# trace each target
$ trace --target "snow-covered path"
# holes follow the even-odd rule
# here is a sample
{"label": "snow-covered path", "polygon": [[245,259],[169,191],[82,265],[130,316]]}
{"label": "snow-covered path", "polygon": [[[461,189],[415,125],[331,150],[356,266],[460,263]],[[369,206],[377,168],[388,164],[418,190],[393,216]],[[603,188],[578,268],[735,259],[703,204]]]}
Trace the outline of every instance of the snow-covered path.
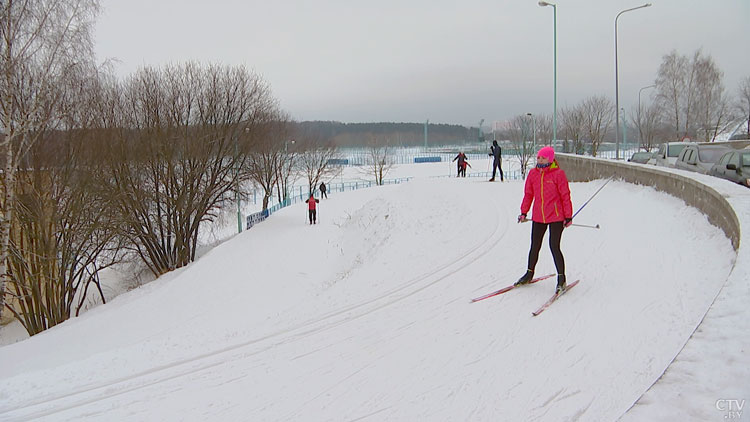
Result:
{"label": "snow-covered path", "polygon": [[[679,351],[705,313],[732,267],[734,253],[728,240],[699,213],[678,200],[647,188],[612,181],[578,217],[576,223],[601,225],[601,230],[570,228],[562,238],[569,280],[582,279],[582,283],[538,318],[530,314],[554,292],[553,278],[471,305],[470,299],[513,282],[525,269],[530,226],[515,223],[523,184],[447,178],[429,179],[336,195],[321,203],[320,225],[305,225],[303,206],[292,206],[211,251],[198,262],[27,341],[0,348],[0,420],[343,420],[445,421],[546,420],[615,420],[650,386]],[[601,185],[602,181],[571,184],[576,210]],[[537,267],[537,274],[555,272],[546,244]]]}

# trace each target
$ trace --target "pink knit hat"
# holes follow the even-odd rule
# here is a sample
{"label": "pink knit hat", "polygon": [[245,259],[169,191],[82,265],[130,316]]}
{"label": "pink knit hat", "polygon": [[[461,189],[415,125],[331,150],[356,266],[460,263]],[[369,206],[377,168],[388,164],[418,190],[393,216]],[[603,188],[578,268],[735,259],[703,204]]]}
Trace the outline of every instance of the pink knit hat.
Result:
{"label": "pink knit hat", "polygon": [[554,158],[555,154],[554,150],[551,146],[548,146],[541,148],[538,153],[537,156],[547,158],[550,162],[554,161]]}

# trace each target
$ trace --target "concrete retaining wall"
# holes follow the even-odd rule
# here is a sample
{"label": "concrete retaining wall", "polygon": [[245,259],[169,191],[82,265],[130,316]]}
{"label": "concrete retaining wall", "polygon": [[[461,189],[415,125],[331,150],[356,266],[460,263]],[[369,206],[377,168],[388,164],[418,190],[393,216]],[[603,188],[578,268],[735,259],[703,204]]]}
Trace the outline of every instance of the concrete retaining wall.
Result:
{"label": "concrete retaining wall", "polygon": [[646,185],[680,198],[690,205],[698,209],[707,216],[710,223],[722,229],[732,243],[735,250],[739,247],[741,230],[740,223],[733,208],[725,198],[714,189],[691,178],[667,171],[663,171],[656,167],[573,155],[563,154],[557,154],[556,158],[571,182],[582,182],[600,179],[606,179],[613,175],[617,179],[640,185]]}

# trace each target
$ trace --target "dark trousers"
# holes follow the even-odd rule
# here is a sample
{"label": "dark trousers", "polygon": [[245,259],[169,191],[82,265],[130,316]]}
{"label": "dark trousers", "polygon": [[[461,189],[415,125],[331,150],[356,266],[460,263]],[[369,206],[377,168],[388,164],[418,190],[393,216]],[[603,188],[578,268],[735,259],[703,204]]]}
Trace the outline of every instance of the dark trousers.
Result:
{"label": "dark trousers", "polygon": [[316,209],[309,209],[309,218],[310,224],[313,224],[315,221],[316,223]]}
{"label": "dark trousers", "polygon": [[321,197],[323,197],[327,198],[327,191],[325,190],[321,190]]}
{"label": "dark trousers", "polygon": [[493,167],[492,176],[493,180],[495,178],[496,170],[499,170],[501,181],[503,181],[503,173],[500,160],[494,160],[493,163]]}
{"label": "dark trousers", "polygon": [[565,274],[565,264],[563,255],[560,248],[561,239],[563,228],[563,222],[555,222],[547,224],[535,222],[532,222],[531,243],[528,259],[528,269],[534,270],[537,262],[540,249],[542,244],[543,238],[548,226],[550,229],[549,244],[558,274]]}

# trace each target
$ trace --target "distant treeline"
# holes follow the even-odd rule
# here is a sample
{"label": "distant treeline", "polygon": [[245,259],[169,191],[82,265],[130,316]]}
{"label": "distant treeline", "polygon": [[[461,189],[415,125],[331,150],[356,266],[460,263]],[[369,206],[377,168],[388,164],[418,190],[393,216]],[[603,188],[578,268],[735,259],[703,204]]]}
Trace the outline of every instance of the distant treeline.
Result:
{"label": "distant treeline", "polygon": [[[305,121],[297,124],[303,133],[314,133],[318,139],[331,140],[339,147],[360,147],[369,145],[373,143],[397,146],[415,146],[424,145],[425,141],[424,130],[424,123],[394,123],[390,122],[368,123],[345,123],[330,121]],[[470,142],[478,141],[477,127],[469,128],[460,125],[442,124],[428,124],[427,131],[427,141],[429,146],[453,144],[466,141]]]}

